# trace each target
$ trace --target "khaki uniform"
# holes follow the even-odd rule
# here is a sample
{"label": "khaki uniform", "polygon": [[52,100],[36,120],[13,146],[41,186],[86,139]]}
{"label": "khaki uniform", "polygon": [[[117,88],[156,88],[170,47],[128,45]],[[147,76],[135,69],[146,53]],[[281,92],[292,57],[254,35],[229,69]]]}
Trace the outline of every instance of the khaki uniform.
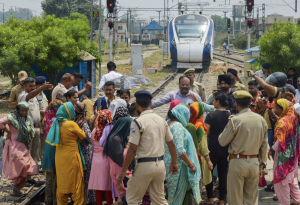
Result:
{"label": "khaki uniform", "polygon": [[246,87],[242,84],[238,82],[235,82],[237,83],[233,86],[231,86],[235,91],[246,90]]}
{"label": "khaki uniform", "polygon": [[[34,97],[27,101],[29,105],[29,114],[33,121],[35,134],[34,137],[29,145],[29,149],[31,154],[31,156],[35,161],[38,164],[39,159],[37,150],[40,142],[40,125],[41,121],[40,114],[40,110],[39,103],[36,97]],[[26,101],[26,97],[28,93],[24,90],[20,95],[17,102]]]}
{"label": "khaki uniform", "polygon": [[21,84],[19,84],[12,88],[10,95],[9,102],[14,102],[18,101],[18,98],[20,94],[24,91],[24,89]]}
{"label": "khaki uniform", "polygon": [[[40,111],[45,111],[45,110],[48,105],[48,101],[46,95],[45,96],[44,92],[42,92],[36,96],[38,100],[39,104]],[[38,151],[39,160],[42,161],[44,148],[45,146],[45,139],[44,135],[40,138],[40,142],[39,146]],[[40,115],[41,119],[42,121],[44,117],[44,115]]]}
{"label": "khaki uniform", "polygon": [[[140,131],[137,125],[133,120],[131,125],[131,129],[129,142],[138,145],[137,150],[136,157],[137,159],[144,158],[155,158],[160,157],[164,155],[164,146],[165,142],[172,141],[173,137],[170,131],[167,123],[164,119],[157,115],[151,110],[147,110],[142,113],[136,120],[142,129]],[[165,166],[163,160],[153,162],[142,162],[137,164],[131,177],[127,185],[126,197],[128,205],[136,205],[140,202],[144,195],[147,190],[149,190],[150,197],[153,205],[168,205],[164,193],[164,182],[166,174]],[[141,137],[141,132],[143,133]]]}
{"label": "khaki uniform", "polygon": [[52,101],[55,100],[57,95],[63,95],[68,91],[64,85],[60,83],[58,83],[58,85],[53,89],[52,94]]}
{"label": "khaki uniform", "polygon": [[260,158],[249,158],[245,159],[241,158],[237,159],[230,159],[229,166],[227,181],[231,183],[227,183],[228,203],[230,205],[238,205],[242,204],[247,205],[258,205],[258,192],[259,170],[260,161],[266,164],[267,160],[268,144],[268,127],[266,122],[263,117],[253,112],[248,108],[241,111],[238,115],[231,117],[223,132],[218,139],[221,146],[225,146],[229,144],[229,154],[257,155]]}
{"label": "khaki uniform", "polygon": [[190,89],[192,91],[196,93],[201,97],[202,101],[202,102],[206,102],[207,99],[206,96],[205,88],[203,84],[198,82],[194,82]]}

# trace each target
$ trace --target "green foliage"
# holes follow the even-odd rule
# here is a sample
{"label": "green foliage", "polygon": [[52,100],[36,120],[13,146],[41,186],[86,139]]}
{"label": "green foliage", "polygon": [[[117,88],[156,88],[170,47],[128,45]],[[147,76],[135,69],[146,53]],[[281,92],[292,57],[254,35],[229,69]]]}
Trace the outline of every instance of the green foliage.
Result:
{"label": "green foliage", "polygon": [[11,78],[14,84],[16,81],[18,71],[25,69],[28,71],[33,63],[47,73],[48,80],[52,78],[52,83],[56,84],[57,77],[62,70],[66,69],[66,67],[70,67],[81,59],[82,55],[81,51],[85,51],[89,52],[100,60],[99,54],[96,55],[98,48],[95,44],[91,45],[87,37],[90,31],[89,25],[87,23],[83,18],[65,18],[63,19],[57,18],[53,15],[44,15],[41,17],[35,17],[30,21],[20,21],[11,16],[6,23],[0,26],[0,69],[1,75],[7,76]]}
{"label": "green foliage", "polygon": [[[48,15],[54,15],[59,18],[68,17],[74,13],[78,13],[82,14],[86,16],[88,20],[88,24],[90,25],[91,11],[91,3],[87,1],[79,0],[45,0],[40,4],[42,4],[42,8],[44,12]],[[93,29],[98,29],[99,25],[99,18],[93,18]],[[95,11],[99,11],[99,6],[96,1],[94,1],[93,10]],[[102,8],[102,24],[103,22],[105,17],[104,16],[104,8]]]}
{"label": "green foliage", "polygon": [[273,29],[269,30],[259,41],[258,43],[260,47],[260,52],[264,62],[267,62],[271,64],[271,68],[273,72],[276,71],[287,72],[287,68],[294,67],[298,70],[300,69],[300,60],[299,56],[300,50],[300,33],[299,26],[293,24],[289,22],[274,22]]}
{"label": "green foliage", "polygon": [[[220,15],[212,15],[211,18],[214,22],[214,28],[217,33],[226,33],[228,32],[227,19],[227,18],[219,16]],[[240,22],[238,21],[236,21],[235,24],[235,30],[239,30],[240,28]],[[244,30],[245,26],[245,23],[243,22],[241,22],[241,29]],[[231,34],[233,30],[233,21],[231,21]]]}

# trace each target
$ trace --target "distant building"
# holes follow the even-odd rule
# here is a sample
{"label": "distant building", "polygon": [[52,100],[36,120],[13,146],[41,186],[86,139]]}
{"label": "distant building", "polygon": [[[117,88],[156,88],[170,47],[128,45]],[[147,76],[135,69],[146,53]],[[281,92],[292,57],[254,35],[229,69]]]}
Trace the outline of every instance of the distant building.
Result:
{"label": "distant building", "polygon": [[[127,29],[127,22],[125,21],[118,21],[116,27],[117,25],[117,32],[116,37],[117,35],[118,42],[125,42]],[[102,36],[107,40],[109,40],[109,31],[108,22],[105,22],[104,26],[103,24],[102,32]],[[97,33],[98,35],[98,32]]]}
{"label": "distant building", "polygon": [[[267,31],[273,28],[274,21],[275,22],[281,21],[286,22],[290,22],[294,24],[294,17],[292,16],[284,16],[280,14],[276,13],[272,13],[274,14],[271,14],[266,17],[265,18],[265,33],[269,32]],[[261,32],[262,28],[262,19],[260,16],[259,21],[259,29]]]}

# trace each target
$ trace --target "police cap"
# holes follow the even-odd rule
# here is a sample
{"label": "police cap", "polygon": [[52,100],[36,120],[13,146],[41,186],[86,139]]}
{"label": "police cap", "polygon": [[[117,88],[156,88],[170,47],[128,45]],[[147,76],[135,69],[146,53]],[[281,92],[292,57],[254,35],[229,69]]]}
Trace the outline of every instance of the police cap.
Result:
{"label": "police cap", "polygon": [[45,83],[46,82],[46,78],[43,76],[38,76],[34,79],[36,80],[36,85],[40,85]]}
{"label": "police cap", "polygon": [[28,75],[26,71],[20,71],[18,74],[18,80],[20,81],[24,81],[27,77],[28,79]]}
{"label": "police cap", "polygon": [[248,98],[252,99],[253,97],[249,92],[245,91],[236,91],[234,92],[233,93],[234,99],[239,99]]}
{"label": "police cap", "polygon": [[187,69],[183,74],[185,75],[191,72],[191,73],[195,73],[195,69],[193,68],[189,68],[191,69]]}
{"label": "police cap", "polygon": [[265,69],[269,69],[270,68],[270,64],[269,63],[266,63],[262,64],[262,67]]}
{"label": "police cap", "polygon": [[146,98],[144,97],[150,98],[151,101],[153,97],[151,93],[145,90],[140,90],[142,91],[138,91],[133,95],[137,98]]}

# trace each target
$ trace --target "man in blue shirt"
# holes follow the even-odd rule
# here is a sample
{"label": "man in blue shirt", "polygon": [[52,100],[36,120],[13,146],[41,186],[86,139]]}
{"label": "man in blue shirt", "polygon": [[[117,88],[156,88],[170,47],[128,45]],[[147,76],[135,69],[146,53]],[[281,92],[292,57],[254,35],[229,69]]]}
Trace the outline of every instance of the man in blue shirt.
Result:
{"label": "man in blue shirt", "polygon": [[163,97],[156,100],[152,102],[152,106],[151,107],[152,109],[158,107],[159,107],[170,102],[171,102],[176,99],[185,104],[189,106],[196,101],[198,101],[202,102],[201,98],[197,93],[190,91],[190,89],[191,79],[187,76],[181,76],[179,79],[179,90],[169,92]]}

